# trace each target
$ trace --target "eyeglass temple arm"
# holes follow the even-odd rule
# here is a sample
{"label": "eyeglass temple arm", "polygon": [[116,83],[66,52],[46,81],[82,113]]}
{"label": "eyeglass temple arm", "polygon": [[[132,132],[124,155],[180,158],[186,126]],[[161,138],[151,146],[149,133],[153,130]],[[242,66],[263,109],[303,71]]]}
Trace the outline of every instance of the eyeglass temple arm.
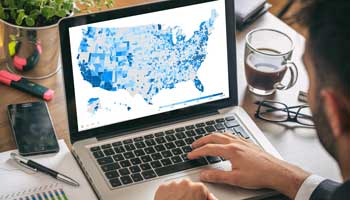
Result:
{"label": "eyeglass temple arm", "polygon": [[[311,116],[306,114],[299,113],[299,114],[297,112],[289,110],[290,109],[292,109],[300,107],[301,106],[296,106],[286,107],[282,109],[278,108],[275,107],[264,103],[264,102],[257,101],[256,104],[270,108],[271,109],[266,110],[264,113],[279,111],[288,112],[295,114],[298,114],[298,115],[311,118]],[[288,111],[286,110],[287,108],[288,110]]]}

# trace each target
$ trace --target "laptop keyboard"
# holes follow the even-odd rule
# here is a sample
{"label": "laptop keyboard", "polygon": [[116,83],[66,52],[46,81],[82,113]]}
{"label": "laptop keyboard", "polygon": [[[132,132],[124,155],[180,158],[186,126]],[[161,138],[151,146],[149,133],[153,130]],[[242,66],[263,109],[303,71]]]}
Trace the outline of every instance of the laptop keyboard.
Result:
{"label": "laptop keyboard", "polygon": [[109,182],[112,188],[115,188],[141,182],[163,176],[181,171],[211,164],[217,163],[224,160],[219,157],[204,157],[194,160],[189,160],[186,155],[192,151],[191,144],[196,140],[206,135],[216,132],[228,132],[242,137],[246,139],[250,138],[233,115],[228,117],[195,124],[165,131],[125,140],[99,146],[91,147],[90,151],[103,172],[106,178]]}

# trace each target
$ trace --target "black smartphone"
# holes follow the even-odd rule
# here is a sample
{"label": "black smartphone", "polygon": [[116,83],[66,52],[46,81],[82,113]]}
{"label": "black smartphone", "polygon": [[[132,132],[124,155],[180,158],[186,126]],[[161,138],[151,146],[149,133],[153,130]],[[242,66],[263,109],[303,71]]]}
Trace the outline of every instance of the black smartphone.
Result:
{"label": "black smartphone", "polygon": [[47,104],[41,101],[39,102],[34,102],[18,104],[8,105],[8,115],[12,130],[19,153],[21,155],[25,156],[42,154],[58,152],[59,148],[58,142],[48,109]]}

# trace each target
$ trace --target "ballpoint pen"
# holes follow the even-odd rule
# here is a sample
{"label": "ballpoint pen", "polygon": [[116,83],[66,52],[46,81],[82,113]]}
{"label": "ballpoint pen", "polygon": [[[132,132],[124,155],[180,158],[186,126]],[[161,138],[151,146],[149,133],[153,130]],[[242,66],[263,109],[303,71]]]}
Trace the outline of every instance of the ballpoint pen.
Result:
{"label": "ballpoint pen", "polygon": [[9,155],[11,155],[12,159],[14,159],[18,164],[34,171],[39,171],[55,178],[56,179],[71,185],[75,186],[79,186],[79,183],[71,178],[70,178],[67,176],[48,168],[42,165],[31,160],[26,159],[13,152]]}

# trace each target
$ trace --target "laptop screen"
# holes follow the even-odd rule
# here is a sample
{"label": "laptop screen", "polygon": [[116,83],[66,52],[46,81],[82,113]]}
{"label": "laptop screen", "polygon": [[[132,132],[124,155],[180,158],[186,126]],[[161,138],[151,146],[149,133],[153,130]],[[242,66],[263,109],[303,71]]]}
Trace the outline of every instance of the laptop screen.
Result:
{"label": "laptop screen", "polygon": [[82,131],[136,119],[206,103],[223,99],[229,98],[229,85],[226,31],[225,0],[219,0],[204,3],[143,14],[78,26],[70,27],[69,32],[76,108],[78,131]]}

